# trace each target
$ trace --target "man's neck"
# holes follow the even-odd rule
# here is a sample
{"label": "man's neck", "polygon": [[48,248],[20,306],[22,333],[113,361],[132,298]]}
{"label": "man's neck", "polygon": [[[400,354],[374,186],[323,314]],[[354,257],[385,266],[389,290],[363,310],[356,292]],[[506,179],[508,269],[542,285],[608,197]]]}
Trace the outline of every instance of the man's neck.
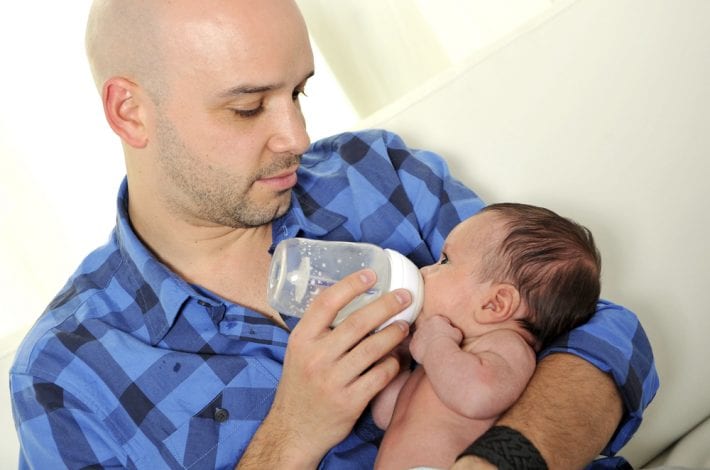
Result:
{"label": "man's neck", "polygon": [[160,260],[187,282],[198,285],[228,300],[255,310],[283,326],[281,318],[266,302],[266,287],[270,256],[268,250],[272,242],[271,223],[256,227],[236,228],[196,222],[190,222],[163,211],[143,211],[141,207],[133,207],[129,201],[129,213],[135,232]]}

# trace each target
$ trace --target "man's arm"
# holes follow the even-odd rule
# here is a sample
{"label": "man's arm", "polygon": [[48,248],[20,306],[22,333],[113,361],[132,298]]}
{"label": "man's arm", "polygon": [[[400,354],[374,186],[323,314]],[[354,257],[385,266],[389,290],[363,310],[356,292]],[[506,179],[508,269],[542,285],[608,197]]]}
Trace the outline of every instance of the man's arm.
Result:
{"label": "man's arm", "polygon": [[[62,387],[56,377],[41,377],[32,375],[19,368],[10,372],[10,380],[12,404],[20,445],[18,468],[135,468],[135,464],[130,454],[116,438],[115,429],[106,425],[106,415],[88,398],[95,390],[90,387],[77,386],[73,391]],[[65,370],[65,374],[77,384],[81,384],[81,378]],[[87,396],[82,396],[82,387],[88,390]]]}
{"label": "man's arm", "polygon": [[[518,430],[539,450],[550,469],[567,469],[582,468],[597,456],[609,440],[620,422],[622,414],[622,401],[614,381],[606,374],[584,360],[569,354],[552,354],[539,362],[538,367],[526,390],[516,404],[505,413],[498,423]],[[465,457],[458,460],[452,469],[459,470],[481,470],[495,467],[480,459],[473,457]]]}
{"label": "man's arm", "polygon": [[[572,332],[557,339],[540,354],[538,369],[521,400],[502,418],[500,424],[506,424],[522,433],[539,449],[552,468],[578,468],[585,465],[599,453],[610,456],[619,451],[631,438],[642,421],[643,413],[660,386],[650,343],[636,315],[624,308],[601,299],[593,317],[586,323],[576,328]],[[481,468],[472,466],[456,468]]]}

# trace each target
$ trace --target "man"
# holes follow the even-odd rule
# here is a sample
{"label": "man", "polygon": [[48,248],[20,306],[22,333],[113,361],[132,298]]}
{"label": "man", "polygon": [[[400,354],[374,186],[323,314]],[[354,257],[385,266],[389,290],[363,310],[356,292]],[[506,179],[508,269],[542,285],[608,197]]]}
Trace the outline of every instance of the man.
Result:
{"label": "man", "polygon": [[[291,236],[369,241],[400,250],[420,265],[433,263],[450,228],[483,206],[476,196],[452,179],[438,156],[409,150],[394,135],[378,132],[347,134],[315,144],[303,157],[309,143],[298,99],[314,69],[306,28],[295,4],[289,0],[178,1],[96,0],[87,27],[87,52],[109,125],[122,140],[128,176],[119,193],[117,227],[109,243],[90,254],[29,334],[19,351],[11,376],[14,411],[22,448],[21,466],[50,467],[60,462],[66,467],[193,468],[366,468],[373,463],[379,434],[366,410],[369,401],[398,373],[399,363],[388,353],[408,335],[408,327],[398,322],[372,336],[367,333],[410,303],[409,293],[398,291],[382,297],[331,331],[328,326],[340,307],[375,283],[372,271],[358,272],[322,294],[300,322],[271,310],[264,298],[272,244]],[[623,358],[632,346],[640,359],[617,361],[613,351],[593,365],[571,354],[554,354],[543,360],[525,395],[501,421],[522,433],[552,467],[575,468],[595,457],[623,421],[610,448],[617,449],[637,427],[641,412],[655,391],[655,372],[646,338],[632,314],[612,305],[594,316],[605,334],[618,328]],[[629,368],[644,386],[634,388],[615,375]],[[551,352],[580,352],[563,344]],[[475,465],[474,459],[466,456],[458,465]]]}

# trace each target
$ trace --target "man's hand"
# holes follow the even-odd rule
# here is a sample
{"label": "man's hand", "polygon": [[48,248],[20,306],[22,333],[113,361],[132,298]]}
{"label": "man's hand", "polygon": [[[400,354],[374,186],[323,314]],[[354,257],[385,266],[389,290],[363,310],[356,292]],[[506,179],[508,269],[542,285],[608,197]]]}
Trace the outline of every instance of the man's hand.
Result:
{"label": "man's hand", "polygon": [[363,270],[345,278],[316,297],[290,336],[282,375],[271,410],[259,429],[237,468],[315,468],[322,457],[329,449],[345,438],[372,398],[399,373],[399,361],[389,353],[408,335],[409,328],[406,322],[397,321],[376,334],[369,334],[386,320],[409,305],[411,297],[407,290],[398,290],[387,294],[352,314],[335,329],[329,327],[338,312],[354,298],[374,285],[377,276],[370,270]]}
{"label": "man's hand", "polygon": [[418,324],[410,344],[410,351],[414,359],[421,364],[424,364],[424,359],[431,345],[435,342],[443,339],[456,345],[460,344],[463,338],[462,332],[457,328],[451,325],[448,319],[439,315],[435,315]]}

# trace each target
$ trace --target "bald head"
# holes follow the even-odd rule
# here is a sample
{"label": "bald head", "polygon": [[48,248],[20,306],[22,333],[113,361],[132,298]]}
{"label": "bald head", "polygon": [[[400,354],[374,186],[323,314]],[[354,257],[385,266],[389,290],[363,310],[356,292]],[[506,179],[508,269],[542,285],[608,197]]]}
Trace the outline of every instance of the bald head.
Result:
{"label": "bald head", "polygon": [[[157,0],[93,0],[86,31],[86,49],[94,80],[99,92],[109,78],[119,76],[135,82],[155,98],[158,94],[167,92],[169,84],[165,77],[177,73],[176,66],[187,70],[203,66],[195,61],[224,60],[224,53],[233,54],[235,49],[221,50],[240,42],[246,44],[245,37],[239,33],[245,29],[253,31],[256,24],[267,34],[268,28],[263,25],[274,25],[285,18],[296,19],[297,28],[305,32],[305,25],[294,0],[260,0],[256,3],[248,0],[234,0],[227,2],[211,0],[179,0],[168,2]],[[259,38],[250,37],[248,47],[258,53]],[[294,40],[285,36],[288,41]]]}
{"label": "bald head", "polygon": [[147,0],[95,0],[92,4],[86,31],[86,46],[87,54],[97,89],[101,92],[104,83],[111,77],[120,76],[139,83],[146,89],[159,89],[159,78],[161,59],[164,55],[162,48],[160,19],[158,2]]}
{"label": "bald head", "polygon": [[290,202],[290,191],[263,182],[267,177],[293,170],[309,142],[299,100],[309,78],[314,72],[313,58],[305,22],[293,0],[94,0],[88,22],[86,36],[87,51],[108,124],[122,140],[132,204],[129,210],[134,223],[141,218],[136,207],[141,207],[147,226],[158,214],[234,227],[260,225],[285,212]]}

